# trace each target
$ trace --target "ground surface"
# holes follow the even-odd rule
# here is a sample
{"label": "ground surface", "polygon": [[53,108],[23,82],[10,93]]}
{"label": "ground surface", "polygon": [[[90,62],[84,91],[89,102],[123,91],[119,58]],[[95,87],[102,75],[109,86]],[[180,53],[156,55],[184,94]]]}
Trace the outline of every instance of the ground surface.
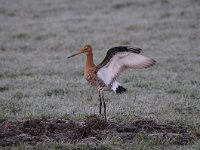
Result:
{"label": "ground surface", "polygon": [[75,142],[79,141],[79,147],[83,146],[94,149],[99,149],[103,148],[101,144],[102,140],[110,138],[117,137],[125,143],[129,143],[133,148],[140,137],[144,140],[150,140],[152,145],[157,143],[165,145],[185,145],[191,142],[196,138],[199,138],[199,134],[195,132],[191,132],[181,125],[176,125],[171,123],[165,124],[157,124],[154,120],[146,119],[140,119],[124,123],[119,121],[110,120],[106,122],[94,115],[89,117],[83,121],[75,122],[71,120],[57,119],[36,119],[15,121],[9,120],[2,121],[0,125],[0,141],[0,146],[6,147],[7,146],[18,145],[21,143],[25,143],[30,145],[34,145],[38,143],[44,143],[46,144],[57,141],[69,142],[67,141]]}
{"label": "ground surface", "polygon": [[[49,118],[53,120],[60,118],[74,120],[74,122],[82,120],[86,116],[98,113],[98,104],[96,91],[86,83],[83,77],[83,69],[85,57],[81,56],[67,60],[66,57],[85,44],[91,44],[93,48],[95,62],[100,63],[103,59],[107,50],[112,47],[121,45],[136,46],[143,49],[143,54],[156,60],[157,64],[151,68],[143,70],[127,71],[120,77],[119,81],[128,89],[127,93],[120,95],[116,95],[113,93],[106,93],[108,120],[116,120],[126,122],[133,122],[139,118],[147,118],[155,120],[159,124],[163,124],[172,122],[178,126],[181,124],[190,132],[200,132],[200,58],[200,2],[196,0],[135,0],[131,1],[125,0],[108,1],[88,0],[83,1],[79,0],[17,0],[0,0],[0,118],[8,121],[15,120],[16,124],[19,120]],[[166,145],[161,143],[153,144],[154,148],[173,149],[200,149],[200,143],[199,138],[195,138],[186,145]],[[130,149],[130,145],[125,142],[113,138],[105,140],[102,144],[112,149],[120,148],[123,149]],[[147,140],[140,138],[140,140],[134,144],[139,149],[148,149],[152,144]],[[53,148],[58,149],[60,145],[66,147],[70,144],[62,143],[55,143]],[[19,145],[25,149],[30,147],[23,144]],[[76,143],[70,146],[76,147]]]}

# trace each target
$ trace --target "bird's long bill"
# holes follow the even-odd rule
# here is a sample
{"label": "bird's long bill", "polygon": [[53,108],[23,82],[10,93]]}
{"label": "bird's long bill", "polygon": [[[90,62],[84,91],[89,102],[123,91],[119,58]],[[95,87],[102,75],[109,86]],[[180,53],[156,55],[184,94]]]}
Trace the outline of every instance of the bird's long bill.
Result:
{"label": "bird's long bill", "polygon": [[80,54],[83,53],[83,50],[81,49],[72,55],[67,57],[68,58],[70,58]]}

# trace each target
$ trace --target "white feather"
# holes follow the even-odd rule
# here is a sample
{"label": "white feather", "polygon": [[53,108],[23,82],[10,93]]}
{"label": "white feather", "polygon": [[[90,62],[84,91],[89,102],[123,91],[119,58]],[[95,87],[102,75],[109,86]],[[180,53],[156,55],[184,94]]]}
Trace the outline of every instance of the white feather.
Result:
{"label": "white feather", "polygon": [[113,56],[107,64],[99,69],[97,73],[97,76],[104,81],[104,82],[107,86],[111,84],[125,69],[130,68],[140,69],[143,68],[148,67],[155,63],[155,61],[154,60],[147,57],[143,56],[139,54],[127,52],[122,52],[124,53],[119,53]]}
{"label": "white feather", "polygon": [[115,90],[119,87],[117,86],[121,86],[119,82],[115,81],[114,81],[112,85],[112,89],[115,93],[117,91]]}

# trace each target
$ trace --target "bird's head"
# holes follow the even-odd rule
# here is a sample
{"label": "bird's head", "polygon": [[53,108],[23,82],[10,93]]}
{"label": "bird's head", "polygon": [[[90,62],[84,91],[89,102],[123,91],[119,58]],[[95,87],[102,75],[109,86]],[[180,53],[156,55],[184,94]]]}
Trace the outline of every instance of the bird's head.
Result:
{"label": "bird's head", "polygon": [[85,46],[81,48],[76,52],[72,55],[67,57],[68,58],[70,58],[80,54],[85,53],[87,54],[92,52],[92,48],[91,45],[85,45]]}

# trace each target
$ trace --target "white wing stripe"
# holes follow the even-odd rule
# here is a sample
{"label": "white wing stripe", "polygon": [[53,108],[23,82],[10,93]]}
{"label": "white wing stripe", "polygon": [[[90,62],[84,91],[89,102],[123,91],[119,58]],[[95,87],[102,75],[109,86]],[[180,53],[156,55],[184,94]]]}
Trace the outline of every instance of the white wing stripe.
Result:
{"label": "white wing stripe", "polygon": [[97,75],[101,80],[105,81],[104,82],[107,86],[113,82],[124,70],[128,68],[132,68],[139,69],[148,67],[154,64],[155,62],[154,60],[147,57],[143,56],[139,54],[127,52],[122,52],[124,53],[121,53],[114,55],[106,65],[99,69],[98,73],[97,71]]}

